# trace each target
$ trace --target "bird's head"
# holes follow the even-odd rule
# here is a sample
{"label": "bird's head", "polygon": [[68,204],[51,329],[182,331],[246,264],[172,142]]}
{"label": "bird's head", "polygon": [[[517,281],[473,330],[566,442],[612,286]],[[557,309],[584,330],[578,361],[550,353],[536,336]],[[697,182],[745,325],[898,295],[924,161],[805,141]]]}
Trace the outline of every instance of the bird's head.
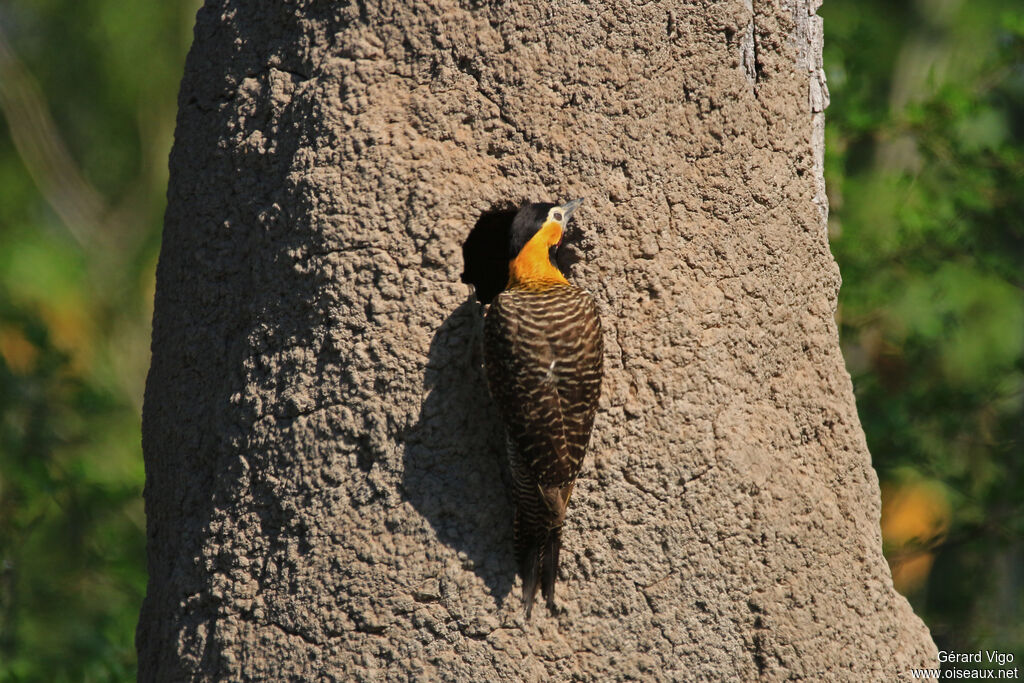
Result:
{"label": "bird's head", "polygon": [[[562,205],[547,203],[527,203],[516,209],[493,211],[481,216],[462,247],[465,266],[461,281],[474,285],[477,297],[482,303],[488,303],[505,288],[517,282],[542,281],[565,281],[555,259],[572,214],[584,200],[578,199]],[[566,261],[564,253],[558,255],[559,261]]]}
{"label": "bird's head", "polygon": [[562,240],[565,229],[572,215],[582,203],[582,198],[560,205],[545,203],[529,203],[520,208],[512,222],[509,243],[509,284],[548,281],[566,281],[555,261],[555,253]]}
{"label": "bird's head", "polygon": [[516,259],[527,245],[533,245],[541,248],[550,255],[550,260],[553,265],[553,251],[561,242],[564,231],[573,213],[582,203],[583,199],[577,199],[560,206],[549,203],[527,203],[520,208],[513,219],[509,243],[509,261]]}

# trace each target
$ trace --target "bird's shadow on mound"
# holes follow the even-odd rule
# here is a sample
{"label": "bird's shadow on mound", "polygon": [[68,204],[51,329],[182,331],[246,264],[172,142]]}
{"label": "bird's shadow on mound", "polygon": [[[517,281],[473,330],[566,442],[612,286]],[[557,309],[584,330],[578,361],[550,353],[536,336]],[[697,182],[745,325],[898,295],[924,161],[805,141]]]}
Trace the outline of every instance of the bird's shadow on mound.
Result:
{"label": "bird's shadow on mound", "polygon": [[470,298],[454,310],[437,330],[432,341],[424,377],[424,389],[429,392],[421,407],[417,424],[406,434],[402,493],[434,529],[440,541],[459,552],[465,568],[472,570],[481,578],[496,601],[502,603],[511,590],[515,573],[512,549],[512,526],[513,506],[507,495],[507,476],[504,463],[504,432],[487,388],[481,358],[482,321],[480,304]]}

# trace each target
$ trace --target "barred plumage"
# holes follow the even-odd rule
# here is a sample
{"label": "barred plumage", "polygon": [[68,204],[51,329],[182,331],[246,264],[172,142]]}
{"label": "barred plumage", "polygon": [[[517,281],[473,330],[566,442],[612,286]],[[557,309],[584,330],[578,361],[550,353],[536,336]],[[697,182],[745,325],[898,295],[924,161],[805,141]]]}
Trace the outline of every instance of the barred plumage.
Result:
{"label": "barred plumage", "polygon": [[[489,385],[505,425],[510,468],[517,510],[514,522],[516,551],[528,617],[539,582],[549,610],[554,608],[554,587],[566,507],[581,468],[596,412],[602,378],[603,342],[598,311],[589,293],[568,283],[549,261],[547,240],[556,244],[576,202],[562,207],[527,205],[548,209],[548,220],[538,222],[511,264],[509,285],[492,303],[485,322],[484,353]],[[544,263],[522,263],[531,243],[544,258]],[[554,230],[551,216],[560,217],[554,236],[545,234],[546,229]]]}

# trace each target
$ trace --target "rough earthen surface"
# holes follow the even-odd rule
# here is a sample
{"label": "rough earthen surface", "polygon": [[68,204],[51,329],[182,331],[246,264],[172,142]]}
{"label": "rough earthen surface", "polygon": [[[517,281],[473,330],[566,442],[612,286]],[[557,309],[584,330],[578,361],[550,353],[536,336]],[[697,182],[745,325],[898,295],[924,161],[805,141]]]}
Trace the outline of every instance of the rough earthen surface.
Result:
{"label": "rough earthen surface", "polygon": [[[140,680],[609,680],[636,679],[890,680],[936,661],[927,630],[893,589],[881,551],[878,486],[860,428],[833,321],[839,275],[826,241],[820,159],[820,23],[808,1],[586,2],[261,3],[212,0],[200,11],[182,90],[154,321],[153,357],[144,413],[150,582],[138,632]],[[523,201],[580,198],[582,239],[573,275],[599,302],[607,334],[605,393],[564,536],[559,615],[523,621],[516,583],[500,429],[480,368],[480,308],[460,281],[462,241],[482,211]]]}

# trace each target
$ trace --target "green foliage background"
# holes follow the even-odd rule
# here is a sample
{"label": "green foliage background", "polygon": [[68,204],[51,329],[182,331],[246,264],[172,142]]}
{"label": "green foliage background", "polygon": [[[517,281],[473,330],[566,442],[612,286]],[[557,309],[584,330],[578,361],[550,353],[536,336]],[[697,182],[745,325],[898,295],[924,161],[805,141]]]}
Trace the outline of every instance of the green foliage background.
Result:
{"label": "green foliage background", "polygon": [[930,0],[896,4],[885,0],[828,0],[820,11],[825,21],[825,62],[833,102],[826,115],[826,176],[832,209],[831,242],[843,276],[839,316],[844,354],[854,382],[859,411],[878,474],[889,491],[922,482],[947,512],[944,533],[913,539],[899,547],[886,537],[891,565],[927,552],[935,562],[922,584],[903,586],[942,650],[994,649],[1024,657],[1024,451],[1024,19],[1024,3],[1006,0]]}
{"label": "green foliage background", "polygon": [[140,442],[141,395],[148,359],[153,282],[166,192],[167,162],[176,111],[176,95],[198,2],[124,2],[117,0],[6,0],[0,4],[0,366],[0,681],[103,681],[135,679],[134,628],[145,587],[143,472]]}
{"label": "green foliage background", "polygon": [[[197,2],[126,3],[115,0],[7,0],[0,11],[0,239],[0,681],[130,681],[135,675],[134,627],[145,584],[140,405],[148,354],[153,278],[159,240],[176,95]],[[1024,583],[1022,439],[1024,413],[1024,11],[1016,0],[825,0],[826,68],[833,102],[827,113],[827,177],[832,205],[831,241],[844,278],[839,315],[843,345],[875,464],[887,488],[924,481],[949,511],[941,533],[889,548],[892,561],[917,553],[935,558],[922,583],[906,590],[942,648],[968,651],[983,647],[1024,655]]]}

